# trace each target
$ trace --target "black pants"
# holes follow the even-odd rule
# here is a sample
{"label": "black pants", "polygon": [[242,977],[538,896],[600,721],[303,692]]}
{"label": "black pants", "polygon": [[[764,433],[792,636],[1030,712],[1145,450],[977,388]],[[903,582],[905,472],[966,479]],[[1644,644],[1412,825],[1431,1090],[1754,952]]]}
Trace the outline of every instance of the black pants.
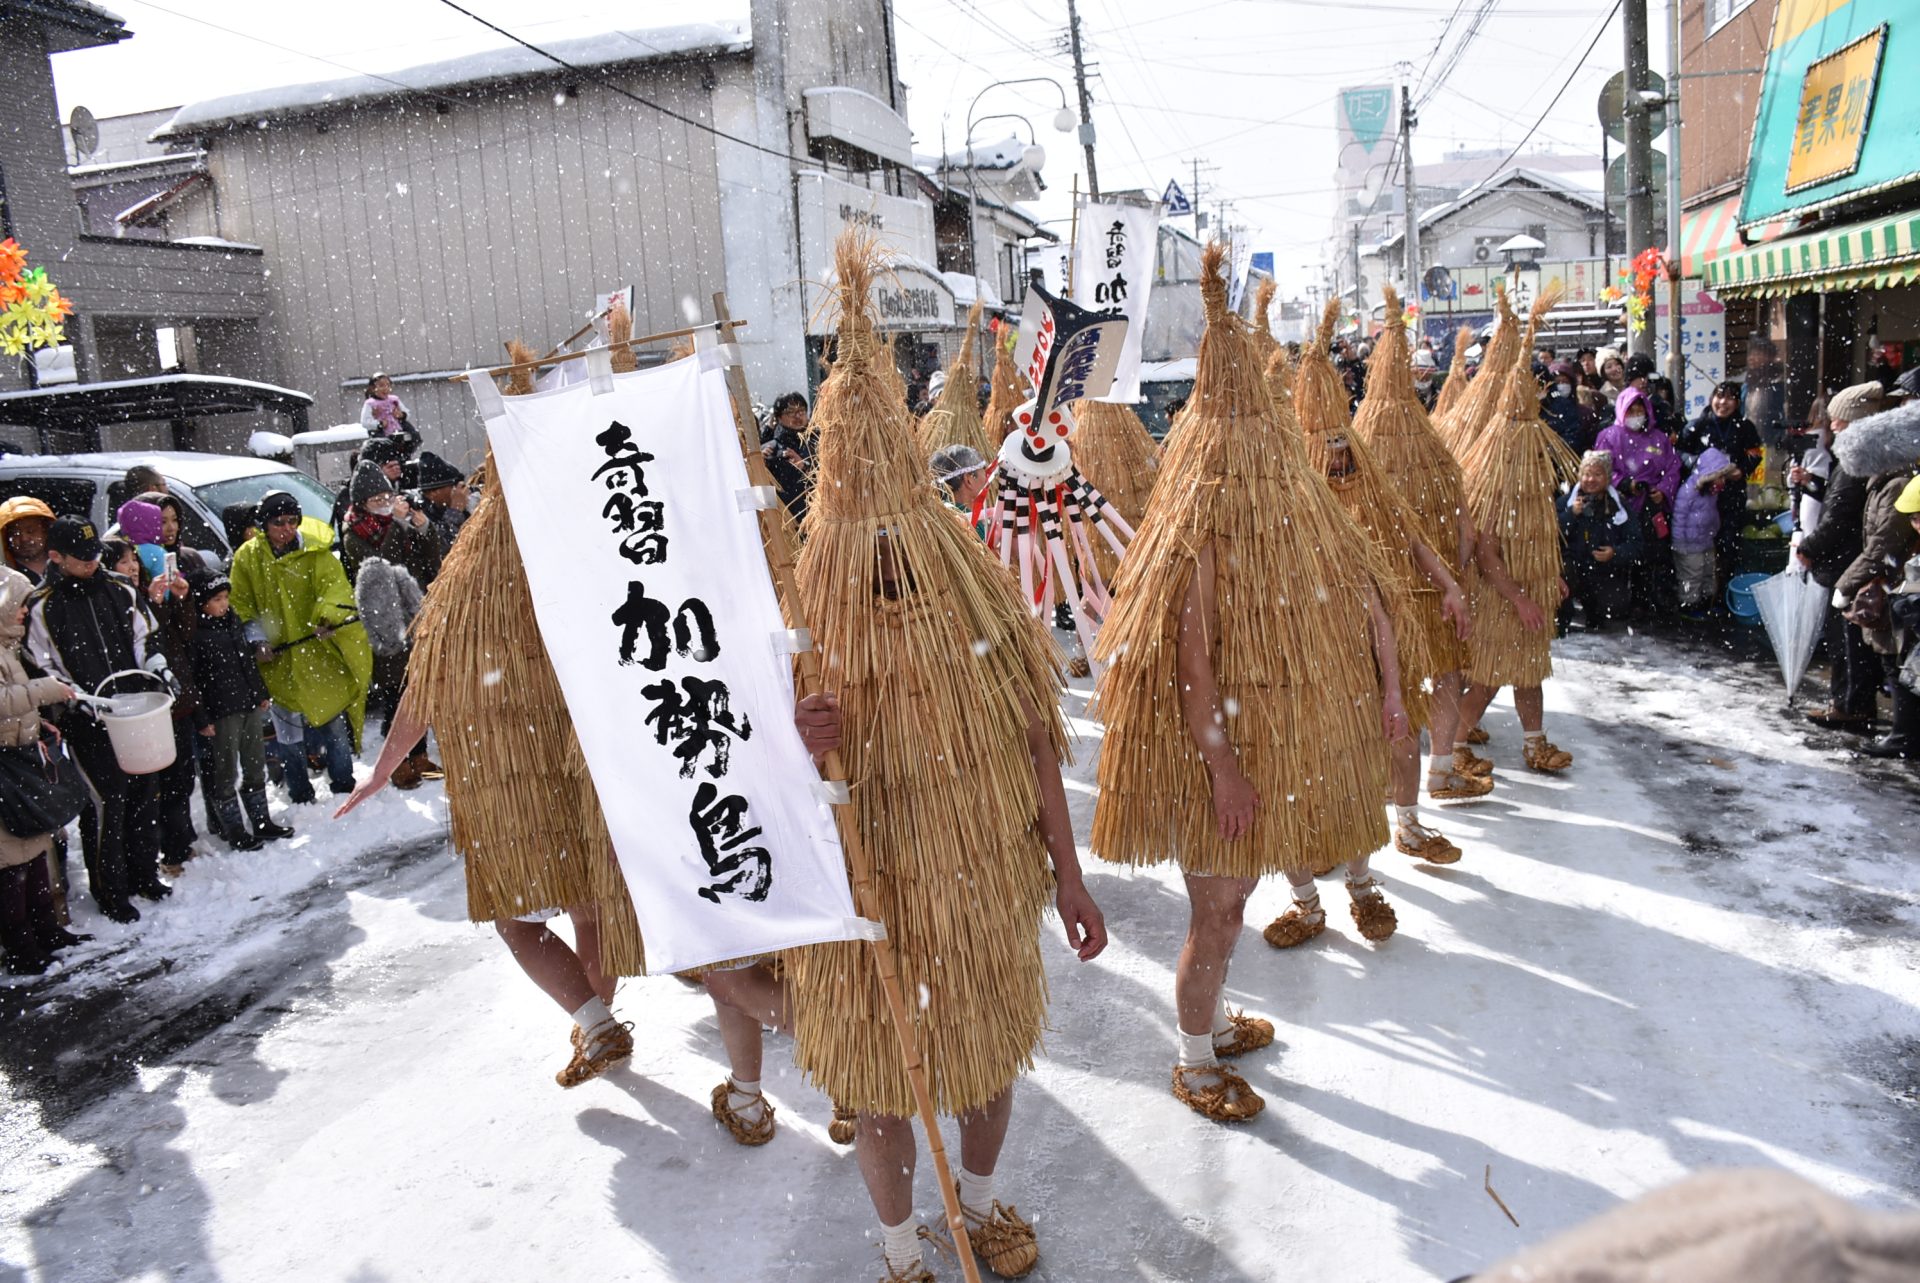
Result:
{"label": "black pants", "polygon": [[81,712],[63,718],[62,727],[69,753],[89,786],[90,800],[80,816],[83,856],[93,900],[101,908],[124,905],[134,889],[157,882],[156,847],[146,852],[137,851],[130,841],[135,818],[155,787],[151,776],[129,776],[121,770],[104,726]]}
{"label": "black pants", "polygon": [[1901,682],[1901,671],[1906,655],[1879,655],[1892,692],[1892,716],[1891,733],[1906,736],[1911,742],[1920,738],[1920,694],[1909,689]]}
{"label": "black pants", "polygon": [[43,856],[21,865],[0,869],[0,946],[17,961],[44,957],[58,927],[47,862]]}
{"label": "black pants", "polygon": [[144,860],[177,864],[191,858],[197,835],[190,810],[195,782],[195,743],[191,725],[185,718],[175,718],[172,722],[176,752],[174,764],[145,778],[152,782],[143,804],[135,815],[128,841]]}
{"label": "black pants", "polygon": [[1577,604],[1583,612],[1587,626],[1597,630],[1627,614],[1630,600],[1629,568],[1617,562],[1604,565],[1590,560],[1583,564],[1575,564],[1570,557],[1564,570],[1570,594],[1560,608],[1560,629],[1563,633]]}
{"label": "black pants", "polygon": [[1830,709],[1837,714],[1870,717],[1875,714],[1877,692],[1882,679],[1881,657],[1868,644],[1858,627],[1847,622],[1837,609],[1827,615],[1825,641],[1830,661]]}

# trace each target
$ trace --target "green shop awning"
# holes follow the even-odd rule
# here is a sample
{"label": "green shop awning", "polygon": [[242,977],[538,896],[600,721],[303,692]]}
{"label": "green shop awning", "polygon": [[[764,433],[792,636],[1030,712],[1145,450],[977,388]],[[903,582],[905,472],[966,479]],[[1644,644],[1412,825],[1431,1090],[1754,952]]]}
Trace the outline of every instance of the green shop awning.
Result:
{"label": "green shop awning", "polygon": [[1787,296],[1791,294],[1892,287],[1920,279],[1920,211],[1782,239],[1748,249],[1726,253],[1705,263],[1708,288],[1722,298]]}

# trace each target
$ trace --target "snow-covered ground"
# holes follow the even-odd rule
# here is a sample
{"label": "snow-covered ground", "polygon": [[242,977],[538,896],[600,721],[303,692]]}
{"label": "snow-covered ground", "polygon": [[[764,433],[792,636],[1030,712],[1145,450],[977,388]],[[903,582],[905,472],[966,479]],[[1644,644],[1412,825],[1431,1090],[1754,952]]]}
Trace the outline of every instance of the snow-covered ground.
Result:
{"label": "snow-covered ground", "polygon": [[[1042,1280],[1448,1280],[1701,1165],[1778,1164],[1875,1206],[1912,1204],[1920,1187],[1920,781],[1908,766],[1859,763],[1784,710],[1773,674],[1701,647],[1618,635],[1570,639],[1548,694],[1551,733],[1578,761],[1563,778],[1517,771],[1518,729],[1505,706],[1488,718],[1501,784],[1489,800],[1439,815],[1467,857],[1447,870],[1378,858],[1402,929],[1381,948],[1360,941],[1330,884],[1331,930],[1308,948],[1276,954],[1257,932],[1285,903],[1281,886],[1258,891],[1230,981],[1232,1000],[1276,1020],[1279,1043],[1242,1065],[1270,1108],[1239,1130],[1206,1124],[1171,1099],[1171,964],[1185,925],[1175,876],[1088,869],[1115,941],[1095,964],[1076,964],[1049,925],[1054,1027],[1041,1066],[1021,1087],[999,1191],[1039,1225]],[[569,1093],[551,1083],[567,1054],[567,1019],[521,977],[489,930],[465,923],[462,880],[441,839],[445,802],[434,785],[336,823],[299,808],[300,844],[191,865],[174,898],[131,929],[79,917],[100,938],[51,979],[1,991],[0,1280],[424,1279],[861,1280],[880,1276],[871,1216],[851,1154],[826,1138],[829,1105],[792,1070],[783,1039],[772,1038],[767,1076],[783,1129],[763,1150],[736,1147],[708,1116],[706,1097],[725,1065],[708,1002],[668,977],[627,982],[617,1004],[639,1041],[631,1066]],[[1069,788],[1084,838],[1099,727],[1082,721],[1085,742]],[[919,1208],[931,1217],[939,1202],[923,1161]],[[1517,1228],[1484,1190],[1489,1175]]]}

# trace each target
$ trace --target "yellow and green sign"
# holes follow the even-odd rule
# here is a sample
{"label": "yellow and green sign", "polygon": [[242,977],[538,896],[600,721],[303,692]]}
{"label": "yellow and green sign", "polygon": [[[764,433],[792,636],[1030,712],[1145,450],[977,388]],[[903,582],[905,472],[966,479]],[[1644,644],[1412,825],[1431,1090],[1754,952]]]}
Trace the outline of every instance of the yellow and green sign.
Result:
{"label": "yellow and green sign", "polygon": [[1775,19],[1740,215],[1742,225],[1762,223],[1835,205],[1850,198],[1920,180],[1920,76],[1894,70],[1920,66],[1920,4],[1912,0],[1781,0]]}

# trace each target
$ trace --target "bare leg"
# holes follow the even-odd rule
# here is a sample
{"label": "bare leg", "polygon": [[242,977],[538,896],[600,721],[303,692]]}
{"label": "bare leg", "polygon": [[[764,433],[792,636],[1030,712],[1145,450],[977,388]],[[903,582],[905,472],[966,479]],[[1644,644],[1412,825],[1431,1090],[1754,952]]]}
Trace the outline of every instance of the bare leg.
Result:
{"label": "bare leg", "polygon": [[568,910],[575,931],[575,951],[581,966],[595,994],[610,1005],[615,997],[617,978],[604,973],[601,966],[600,939],[597,909],[591,905]]}
{"label": "bare leg", "polygon": [[1420,779],[1419,738],[1417,732],[1390,745],[1391,761],[1392,802],[1400,807],[1417,805]]}
{"label": "bare leg", "polygon": [[733,1081],[754,1083],[760,1081],[762,1062],[762,1025],[754,1017],[715,998],[714,1007],[729,1061],[730,1076]]}
{"label": "bare leg", "polygon": [[1514,689],[1515,708],[1524,733],[1537,733],[1543,730],[1544,701],[1542,688],[1538,686]]}
{"label": "bare leg", "polygon": [[598,996],[579,956],[543,923],[529,923],[504,917],[493,924],[524,972],[566,1012],[570,1015]]}
{"label": "bare leg", "polygon": [[1176,966],[1175,992],[1179,1029],[1191,1034],[1212,1034],[1216,1006],[1243,921],[1244,906],[1255,884],[1255,879],[1187,875],[1186,884],[1190,902],[1190,926]]}
{"label": "bare leg", "polygon": [[759,1025],[770,1026],[790,1035],[792,1030],[784,983],[776,979],[768,967],[762,964],[738,970],[708,972],[703,977],[706,987],[718,1006],[723,1005],[752,1018]]}
{"label": "bare leg", "polygon": [[958,1120],[961,1146],[961,1161],[963,1169],[978,1176],[992,1176],[1009,1128],[1014,1091],[1011,1084],[1006,1089],[980,1109],[961,1115]]}
{"label": "bare leg", "polygon": [[912,1187],[917,1148],[910,1119],[863,1113],[858,1116],[856,1149],[858,1162],[876,1212],[884,1225],[898,1225],[907,1219],[913,1211]]}
{"label": "bare leg", "polygon": [[1463,731],[1478,725],[1485,712],[1498,692],[1497,688],[1469,682],[1465,693],[1460,702],[1458,713],[1458,726]]}
{"label": "bare leg", "polygon": [[1456,739],[1463,738],[1462,732],[1467,728],[1460,721],[1463,684],[1457,671],[1438,675],[1434,682],[1435,688],[1430,697],[1430,730],[1433,754],[1438,756],[1449,751]]}

